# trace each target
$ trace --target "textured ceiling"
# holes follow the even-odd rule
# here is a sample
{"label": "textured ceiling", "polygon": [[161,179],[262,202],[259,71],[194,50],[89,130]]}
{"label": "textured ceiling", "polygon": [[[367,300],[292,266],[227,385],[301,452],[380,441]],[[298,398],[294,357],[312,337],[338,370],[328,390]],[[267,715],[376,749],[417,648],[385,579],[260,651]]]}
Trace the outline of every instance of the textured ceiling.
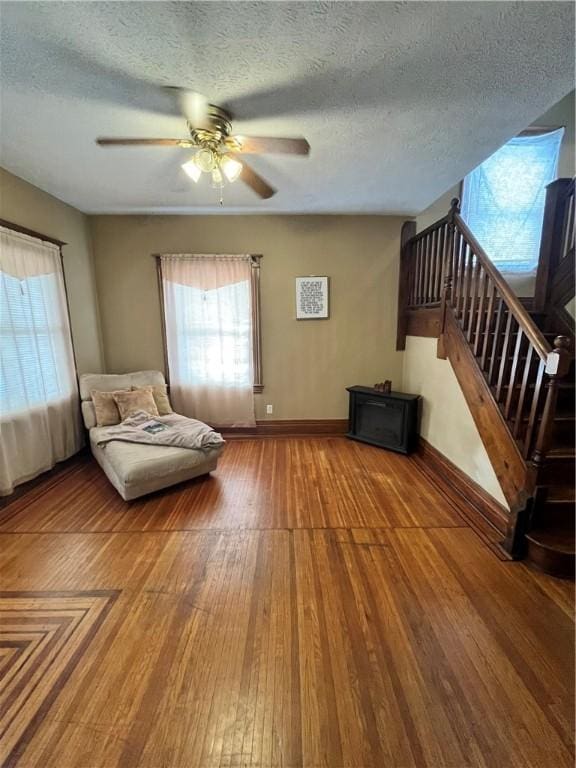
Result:
{"label": "textured ceiling", "polygon": [[87,2],[1,3],[1,80],[0,165],[85,212],[220,212],[208,179],[195,186],[179,168],[191,152],[175,148],[101,149],[93,143],[97,136],[186,137],[186,128],[165,85],[193,88],[234,111],[237,133],[277,136],[305,136],[312,146],[310,158],[271,156],[249,158],[254,168],[280,190],[274,198],[263,202],[241,183],[226,188],[223,212],[415,213],[421,210],[518,131],[525,127],[573,88],[574,6],[564,2],[306,2]]}

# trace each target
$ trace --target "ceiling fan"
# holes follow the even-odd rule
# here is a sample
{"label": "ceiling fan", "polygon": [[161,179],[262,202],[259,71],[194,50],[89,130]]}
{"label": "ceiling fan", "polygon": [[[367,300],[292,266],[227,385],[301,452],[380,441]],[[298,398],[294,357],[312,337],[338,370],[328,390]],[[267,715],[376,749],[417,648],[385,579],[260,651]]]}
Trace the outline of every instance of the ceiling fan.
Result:
{"label": "ceiling fan", "polygon": [[305,138],[252,137],[232,134],[232,115],[224,108],[211,104],[202,94],[177,88],[170,88],[177,92],[180,108],[186,120],[190,137],[185,139],[169,138],[99,138],[95,141],[101,146],[160,146],[177,147],[196,150],[192,158],[182,165],[183,170],[197,183],[203,173],[210,174],[213,186],[221,190],[226,180],[231,183],[240,179],[264,200],[271,197],[277,192],[267,181],[253,170],[240,155],[274,153],[298,155],[309,155],[310,146]]}

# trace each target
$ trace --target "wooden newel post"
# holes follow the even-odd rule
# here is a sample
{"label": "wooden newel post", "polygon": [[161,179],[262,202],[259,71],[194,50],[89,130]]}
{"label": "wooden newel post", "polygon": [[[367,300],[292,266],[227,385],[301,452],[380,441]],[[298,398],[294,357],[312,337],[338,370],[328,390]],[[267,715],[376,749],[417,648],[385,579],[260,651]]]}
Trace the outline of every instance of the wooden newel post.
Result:
{"label": "wooden newel post", "polygon": [[448,216],[447,235],[445,242],[444,252],[442,256],[443,280],[443,288],[441,304],[440,323],[440,330],[437,348],[437,358],[446,359],[446,351],[444,338],[447,308],[450,304],[452,287],[454,256],[455,232],[455,217],[460,211],[458,198],[453,198]]}
{"label": "wooden newel post", "polygon": [[458,197],[452,198],[450,203],[449,220],[450,224],[454,227],[455,216],[460,214],[460,201]]}
{"label": "wooden newel post", "polygon": [[460,212],[460,202],[458,198],[451,199],[451,206],[449,214],[448,229],[448,234],[446,251],[444,257],[444,267],[445,271],[444,282],[444,294],[445,304],[450,304],[451,300],[451,295],[455,258],[455,249],[456,239],[455,235],[456,229],[456,217]]}
{"label": "wooden newel post", "polygon": [[558,336],[554,341],[554,351],[549,354],[545,370],[548,380],[546,384],[546,396],[545,403],[532,461],[538,470],[542,467],[551,442],[552,430],[557,401],[559,381],[568,373],[571,359],[570,346],[570,339],[566,336]]}
{"label": "wooden newel post", "polygon": [[545,311],[548,302],[551,284],[558,266],[558,262],[561,257],[563,229],[567,211],[567,206],[571,204],[567,194],[573,181],[568,178],[560,178],[550,183],[546,189],[546,198],[536,279],[533,306],[535,311]]}

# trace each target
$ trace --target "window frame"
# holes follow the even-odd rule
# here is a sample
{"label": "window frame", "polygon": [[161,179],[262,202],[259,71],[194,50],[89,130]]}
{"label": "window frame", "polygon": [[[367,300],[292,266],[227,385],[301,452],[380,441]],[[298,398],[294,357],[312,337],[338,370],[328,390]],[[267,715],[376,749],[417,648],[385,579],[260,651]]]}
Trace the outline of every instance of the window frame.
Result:
{"label": "window frame", "polygon": [[[262,358],[261,307],[260,272],[262,254],[248,254],[250,259],[251,273],[250,287],[251,297],[252,352],[253,360],[253,394],[260,394],[264,391]],[[163,353],[166,383],[170,387],[170,373],[168,360],[166,324],[161,258],[161,254],[152,254],[156,262],[157,281],[160,305]],[[211,253],[203,255],[214,258],[223,257],[230,254]]]}

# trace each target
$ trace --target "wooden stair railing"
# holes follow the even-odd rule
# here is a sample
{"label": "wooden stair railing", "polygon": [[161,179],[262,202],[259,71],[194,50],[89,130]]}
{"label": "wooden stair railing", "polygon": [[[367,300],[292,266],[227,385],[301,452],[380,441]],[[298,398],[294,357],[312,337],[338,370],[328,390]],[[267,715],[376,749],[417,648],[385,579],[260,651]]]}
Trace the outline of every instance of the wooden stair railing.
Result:
{"label": "wooden stair railing", "polygon": [[505,279],[486,254],[459,214],[458,200],[453,201],[451,249],[447,253],[443,303],[452,309],[491,388],[515,439],[520,443],[524,458],[541,466],[548,449],[550,429],[555,409],[558,382],[568,371],[570,356],[568,349],[571,340],[563,336],[555,337],[553,348]]}
{"label": "wooden stair railing", "polygon": [[[459,200],[454,198],[449,214],[403,243],[400,291],[399,323],[405,333],[407,312],[417,309],[440,307],[438,356],[444,357],[444,334],[449,312],[463,335],[508,427],[510,439],[515,441],[526,464],[526,499],[533,497],[541,468],[549,448],[560,379],[568,373],[571,357],[569,350],[570,339],[564,336],[555,337],[552,343],[539,329],[525,307],[486,254],[459,214]],[[508,535],[507,549],[513,550],[518,547],[519,530]],[[403,349],[404,338],[399,338],[398,348]]]}

